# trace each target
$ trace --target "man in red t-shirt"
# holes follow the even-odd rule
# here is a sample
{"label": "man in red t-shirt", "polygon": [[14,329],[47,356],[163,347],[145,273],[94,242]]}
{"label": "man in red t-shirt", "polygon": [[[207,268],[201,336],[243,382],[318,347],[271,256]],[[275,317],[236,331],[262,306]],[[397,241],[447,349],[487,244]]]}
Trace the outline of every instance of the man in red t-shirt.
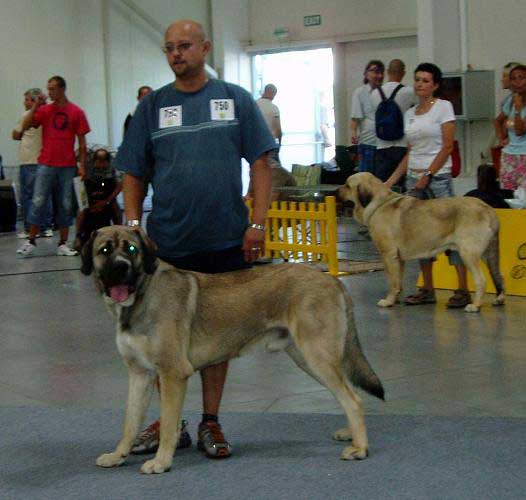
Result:
{"label": "man in red t-shirt", "polygon": [[38,160],[38,168],[29,220],[30,226],[29,239],[16,252],[24,256],[32,254],[36,247],[36,237],[39,231],[39,224],[52,192],[56,191],[58,200],[54,223],[58,226],[60,237],[56,254],[63,256],[72,256],[78,253],[67,246],[69,228],[73,223],[72,204],[73,182],[77,169],[75,150],[75,139],[78,138],[79,150],[79,174],[84,178],[86,159],[86,143],[85,136],[90,130],[84,111],[68,100],[65,94],[66,88],[66,81],[61,76],[53,76],[48,80],[47,89],[52,103],[45,105],[45,96],[40,96],[26,115],[22,124],[22,130],[32,127],[42,126],[42,147]]}

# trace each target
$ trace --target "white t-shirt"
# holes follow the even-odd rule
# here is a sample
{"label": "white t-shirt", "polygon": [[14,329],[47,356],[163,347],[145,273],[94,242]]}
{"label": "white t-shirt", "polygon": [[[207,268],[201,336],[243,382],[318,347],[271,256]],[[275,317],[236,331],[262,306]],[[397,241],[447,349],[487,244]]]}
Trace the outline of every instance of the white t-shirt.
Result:
{"label": "white t-shirt", "polygon": [[[413,87],[411,86],[403,86],[397,93],[394,99],[403,114],[416,103],[416,99]],[[407,141],[404,135],[401,139],[394,141],[387,141],[377,137],[377,149],[382,149],[392,147],[407,147]],[[382,89],[386,98],[388,99],[399,84],[399,82],[388,82],[382,85]],[[376,88],[371,94],[371,99],[375,112],[382,99],[379,91]]]}
{"label": "white t-shirt", "polygon": [[371,94],[372,88],[368,83],[355,90],[352,97],[351,118],[358,119],[360,120],[360,134],[359,143],[367,145],[376,146],[377,140],[375,129],[375,108],[373,106],[371,99]]}
{"label": "white t-shirt", "polygon": [[274,138],[278,138],[279,134],[280,126],[280,115],[279,108],[275,105],[274,105],[270,99],[264,98],[263,97],[255,101],[263,115],[265,120],[268,125],[271,132]]}
{"label": "white t-shirt", "polygon": [[[27,129],[22,136],[19,146],[19,165],[38,164],[38,159],[42,146],[42,127],[34,128],[32,127]],[[30,111],[26,111],[22,116],[15,130],[19,132],[22,130],[22,123],[25,117]]]}
{"label": "white t-shirt", "polygon": [[[441,125],[447,122],[455,121],[455,116],[453,107],[450,101],[437,99],[428,112],[422,115],[415,115],[416,107],[411,108],[405,113],[404,118],[405,132],[408,143],[411,147],[409,155],[408,166],[408,175],[417,176],[421,175],[411,170],[423,171],[427,170],[443,146],[442,131]],[[449,157],[437,174],[450,174],[452,165],[451,157]]]}

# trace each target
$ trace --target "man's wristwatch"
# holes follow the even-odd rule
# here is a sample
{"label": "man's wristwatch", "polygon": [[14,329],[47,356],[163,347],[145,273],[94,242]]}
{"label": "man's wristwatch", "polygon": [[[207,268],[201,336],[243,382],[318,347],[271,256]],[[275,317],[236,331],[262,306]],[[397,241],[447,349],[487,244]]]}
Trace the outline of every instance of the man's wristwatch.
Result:
{"label": "man's wristwatch", "polygon": [[433,177],[433,173],[429,170],[428,170],[424,172],[423,176],[425,176],[431,178]]}
{"label": "man's wristwatch", "polygon": [[131,219],[126,222],[126,225],[129,227],[139,227],[140,225],[140,220],[136,219]]}
{"label": "man's wristwatch", "polygon": [[265,226],[261,224],[256,224],[254,223],[249,225],[249,228],[252,228],[257,230],[264,231],[266,230]]}

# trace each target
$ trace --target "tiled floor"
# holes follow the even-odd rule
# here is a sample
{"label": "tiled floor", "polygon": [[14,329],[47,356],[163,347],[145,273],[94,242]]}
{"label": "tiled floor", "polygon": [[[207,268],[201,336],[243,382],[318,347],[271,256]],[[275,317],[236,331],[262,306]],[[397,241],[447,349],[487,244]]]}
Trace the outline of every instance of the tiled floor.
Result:
{"label": "tiled floor", "polygon": [[[341,278],[354,300],[357,326],[364,351],[385,386],[387,402],[383,403],[367,395],[363,396],[367,413],[426,415],[487,415],[526,417],[526,298],[509,297],[505,307],[493,308],[487,295],[481,314],[445,310],[448,292],[438,292],[439,304],[412,308],[400,306],[387,310],[379,310],[374,304],[387,291],[383,271]],[[24,259],[16,256],[17,241],[14,235],[1,235],[0,240],[0,340],[0,406],[14,406],[106,407],[123,408],[126,395],[126,371],[115,348],[114,323],[94,289],[91,278],[81,275],[79,257],[58,257],[54,255],[56,241],[39,240],[37,255]],[[255,353],[232,362],[222,407],[223,411],[300,412],[341,413],[337,403],[326,390],[297,369],[284,353],[268,354],[259,349]],[[375,258],[370,242],[351,231],[348,235],[349,253],[355,258]],[[191,381],[186,402],[187,411],[200,412],[200,380],[196,375]],[[416,268],[414,264],[409,266],[406,282],[408,290],[414,289]]]}

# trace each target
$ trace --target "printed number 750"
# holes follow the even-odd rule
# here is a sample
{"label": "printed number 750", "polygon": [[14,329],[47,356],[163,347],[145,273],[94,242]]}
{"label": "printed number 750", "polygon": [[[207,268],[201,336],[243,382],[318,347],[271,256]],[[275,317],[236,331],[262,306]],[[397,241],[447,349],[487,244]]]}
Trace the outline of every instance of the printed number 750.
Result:
{"label": "printed number 750", "polygon": [[218,111],[225,111],[229,109],[229,105],[228,101],[216,101],[215,104],[215,110]]}

